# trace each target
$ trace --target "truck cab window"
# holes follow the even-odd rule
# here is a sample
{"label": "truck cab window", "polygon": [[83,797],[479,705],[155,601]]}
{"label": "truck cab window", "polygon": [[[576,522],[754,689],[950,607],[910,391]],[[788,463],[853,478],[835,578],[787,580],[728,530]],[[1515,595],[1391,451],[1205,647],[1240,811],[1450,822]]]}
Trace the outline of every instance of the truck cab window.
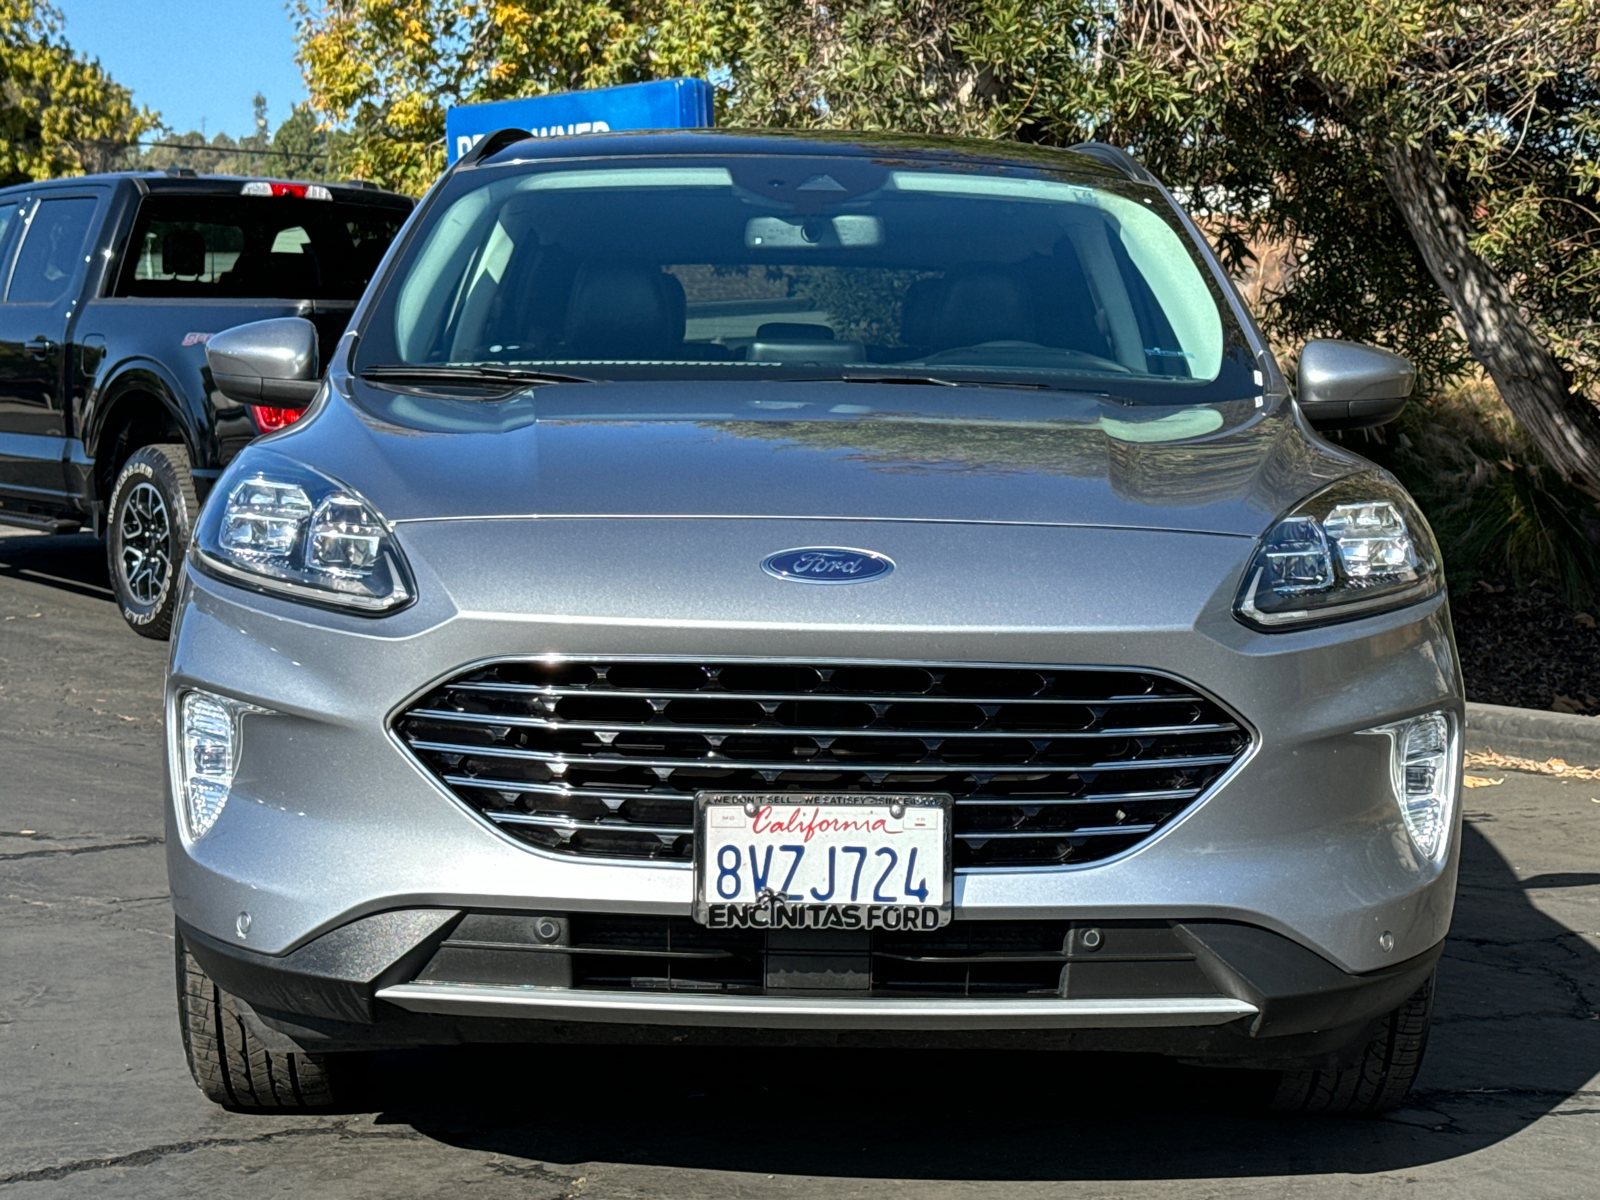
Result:
{"label": "truck cab window", "polygon": [[8,303],[53,303],[65,297],[81,278],[86,262],[86,247],[98,201],[92,196],[43,200],[25,229],[23,242],[12,273],[6,297]]}

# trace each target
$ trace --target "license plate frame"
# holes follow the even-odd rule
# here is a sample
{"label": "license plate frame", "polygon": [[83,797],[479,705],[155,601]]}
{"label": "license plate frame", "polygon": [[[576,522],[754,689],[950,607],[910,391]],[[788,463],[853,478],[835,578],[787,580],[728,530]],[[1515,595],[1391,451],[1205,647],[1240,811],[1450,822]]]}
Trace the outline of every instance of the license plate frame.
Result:
{"label": "license plate frame", "polygon": [[[954,907],[953,796],[947,793],[859,794],[820,791],[805,793],[727,792],[704,790],[695,794],[694,881],[693,920],[710,928],[807,929],[905,929],[905,909],[916,909],[915,929],[935,930],[951,923]],[[889,905],[855,902],[791,903],[789,898],[734,902],[716,899],[711,892],[713,814],[736,808],[751,825],[762,809],[845,809],[854,818],[871,820],[883,815],[897,822],[917,811],[939,814],[940,867],[933,872],[917,871],[926,882],[940,881],[939,902],[898,903]],[[918,839],[918,851],[926,847],[927,836]],[[891,919],[885,910],[892,908],[899,914]],[[804,834],[786,833],[788,840]],[[870,833],[849,836],[873,837]],[[876,916],[867,910],[880,910]]]}

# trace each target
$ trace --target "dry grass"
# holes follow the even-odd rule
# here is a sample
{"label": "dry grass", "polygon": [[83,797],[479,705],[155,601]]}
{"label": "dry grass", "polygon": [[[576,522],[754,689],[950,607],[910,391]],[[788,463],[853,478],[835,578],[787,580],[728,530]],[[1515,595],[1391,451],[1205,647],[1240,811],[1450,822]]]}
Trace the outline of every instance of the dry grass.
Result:
{"label": "dry grass", "polygon": [[[1541,761],[1506,755],[1491,751],[1470,751],[1466,754],[1465,763],[1467,767],[1487,767],[1500,770],[1512,770],[1566,778],[1586,780],[1600,780],[1600,768],[1572,765],[1559,757]],[[1467,786],[1487,786],[1504,780],[1470,783]]]}

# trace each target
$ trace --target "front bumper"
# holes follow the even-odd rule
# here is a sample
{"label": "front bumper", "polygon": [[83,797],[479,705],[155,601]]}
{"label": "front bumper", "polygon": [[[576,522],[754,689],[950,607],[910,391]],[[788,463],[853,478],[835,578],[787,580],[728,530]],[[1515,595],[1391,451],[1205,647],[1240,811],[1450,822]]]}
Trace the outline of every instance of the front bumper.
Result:
{"label": "front bumper", "polygon": [[[1416,859],[1391,792],[1387,742],[1358,732],[1429,710],[1464,710],[1444,598],[1341,626],[1268,636],[1240,626],[1228,609],[1251,542],[1231,537],[1115,530],[884,523],[872,531],[873,546],[904,565],[871,588],[796,588],[760,575],[728,575],[728,562],[755,563],[774,546],[860,542],[860,527],[822,522],[606,520],[604,557],[594,554],[601,521],[418,522],[401,527],[421,599],[382,621],[326,612],[191,577],[173,649],[169,704],[188,687],[206,688],[270,711],[245,717],[243,750],[226,811],[206,838],[189,841],[169,797],[169,870],[176,914],[199,946],[226,947],[242,960],[285,963],[363,918],[398,911],[603,913],[687,917],[694,873],[681,865],[605,861],[540,852],[510,839],[441,788],[404,749],[384,722],[425,686],[485,657],[564,654],[1087,664],[1147,668],[1192,681],[1236,710],[1257,736],[1245,760],[1192,809],[1130,854],[1082,867],[980,871],[957,875],[955,916],[962,921],[1163,921],[1183,928],[1250,927],[1348,979],[1371,980],[1437,953],[1454,905],[1456,847],[1438,867]],[[470,1022],[461,1012],[527,1012],[554,1021],[555,997],[435,991],[386,994],[390,1009],[448,1008],[417,1019]],[[1063,1000],[1038,1011],[1047,1028],[1105,1027],[1124,1018]],[[1266,1030],[1272,1019],[1243,986],[1215,994],[1258,1008],[1254,1016],[1223,1008],[1183,1017]],[[675,549],[649,588],[617,588],[611,562],[657,559],[664,544]],[[558,1020],[588,1026],[615,1007],[568,998]],[[652,998],[617,1021],[688,1020],[672,1004]],[[1026,573],[1045,560],[1071,561],[1073,569],[1039,583]],[[919,572],[918,563],[967,562],[963,579]],[[697,1020],[738,1024],[728,1006],[701,1006]],[[1126,1018],[1150,1027],[1168,1020],[1146,1006]],[[967,1022],[990,1030],[1001,1018],[968,1008]],[[1173,578],[1221,582],[1176,589]],[[411,985],[404,971],[382,988]]]}
{"label": "front bumper", "polygon": [[[1003,1045],[1023,1031],[1035,1047],[1143,1050],[1237,1065],[1266,1066],[1339,1059],[1369,1038],[1369,1028],[1415,992],[1433,971],[1442,946],[1368,975],[1351,975],[1288,939],[1253,926],[1216,921],[1096,926],[1110,957],[1097,950],[1068,955],[1059,996],[931,996],[870,994],[865,978],[854,994],[837,985],[850,982],[849,972],[805,970],[815,962],[838,968],[840,954],[796,952],[794,940],[769,935],[762,953],[770,986],[760,995],[727,995],[570,985],[577,948],[541,944],[532,932],[536,922],[566,918],[421,909],[384,912],[343,926],[282,957],[254,954],[178,922],[179,941],[221,986],[246,1002],[264,1026],[310,1049],[365,1049],[491,1041],[770,1041],[776,1034],[796,1045],[832,1045],[871,1033],[875,1044]],[[1115,953],[1118,945],[1144,948],[1144,953]]]}

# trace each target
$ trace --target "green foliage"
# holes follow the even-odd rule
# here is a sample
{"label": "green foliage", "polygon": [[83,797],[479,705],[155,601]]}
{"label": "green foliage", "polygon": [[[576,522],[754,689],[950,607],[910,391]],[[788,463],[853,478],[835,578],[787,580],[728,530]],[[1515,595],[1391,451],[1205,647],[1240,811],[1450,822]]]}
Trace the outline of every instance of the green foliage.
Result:
{"label": "green foliage", "polygon": [[128,145],[155,124],[156,116],[144,108],[134,109],[130,91],[111,80],[99,63],[73,51],[63,36],[63,22],[59,11],[35,0],[0,0],[0,185],[112,169],[120,165]]}
{"label": "green foliage", "polygon": [[722,49],[744,41],[739,0],[472,0],[295,0],[301,63],[316,110],[329,125],[348,130],[349,140],[333,148],[338,171],[420,195],[444,167],[444,113],[448,106],[641,81],[657,77],[703,73],[722,59]]}
{"label": "green foliage", "polygon": [[1592,501],[1554,476],[1529,438],[1517,428],[1505,406],[1487,383],[1475,380],[1410,405],[1400,421],[1384,430],[1380,440],[1346,434],[1351,447],[1393,471],[1418,501],[1439,540],[1452,587],[1465,589],[1479,579],[1523,584],[1537,579],[1557,586],[1571,605],[1584,608],[1600,596],[1600,515]]}

